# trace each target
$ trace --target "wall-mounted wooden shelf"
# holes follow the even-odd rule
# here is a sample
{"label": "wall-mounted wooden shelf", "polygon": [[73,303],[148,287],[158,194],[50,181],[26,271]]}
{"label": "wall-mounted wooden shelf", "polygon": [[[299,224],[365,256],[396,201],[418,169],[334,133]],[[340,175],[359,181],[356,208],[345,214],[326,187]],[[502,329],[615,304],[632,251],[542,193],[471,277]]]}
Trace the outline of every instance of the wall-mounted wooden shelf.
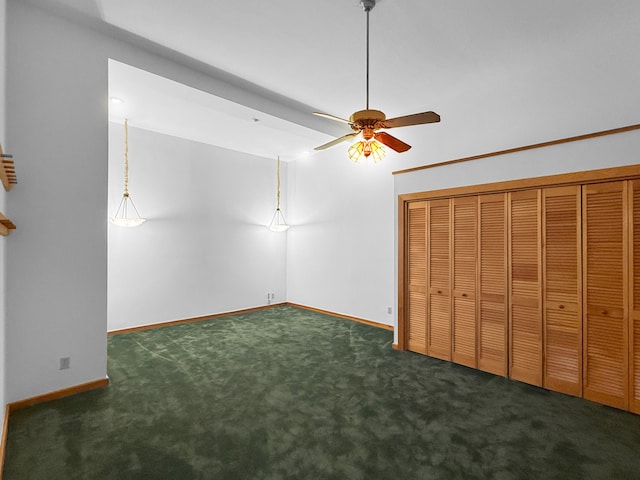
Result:
{"label": "wall-mounted wooden shelf", "polygon": [[4,187],[6,191],[10,191],[17,182],[14,163],[12,156],[3,152],[1,145],[0,146],[0,178]]}

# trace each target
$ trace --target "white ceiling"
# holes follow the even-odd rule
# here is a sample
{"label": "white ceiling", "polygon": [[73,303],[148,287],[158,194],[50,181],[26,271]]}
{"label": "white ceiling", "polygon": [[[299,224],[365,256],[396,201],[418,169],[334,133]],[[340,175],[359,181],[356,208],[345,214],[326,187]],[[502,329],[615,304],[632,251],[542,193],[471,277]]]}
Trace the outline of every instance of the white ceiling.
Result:
{"label": "white ceiling", "polygon": [[[434,109],[445,120],[458,91],[476,82],[485,82],[508,69],[536,71],[559,56],[585,55],[585,45],[615,45],[626,40],[620,32],[639,31],[640,3],[636,0],[539,0],[532,2],[505,0],[379,0],[371,15],[371,108],[383,109],[389,118]],[[345,118],[365,105],[365,15],[358,0],[39,0],[30,1],[71,10],[132,33],[238,77],[305,106],[305,115],[316,109]],[[331,138],[324,133],[314,132],[294,120],[270,116],[188,88],[115,63],[110,81],[110,95],[125,97],[130,112],[113,110],[115,122],[125,114],[131,117],[130,124],[272,158],[278,148],[287,144],[287,152],[276,152],[290,159]],[[179,126],[168,112],[179,112]],[[637,33],[627,41],[637,44]]]}
{"label": "white ceiling", "polygon": [[111,101],[109,107],[110,121],[122,124],[127,117],[130,127],[140,128],[272,159],[280,156],[284,162],[312,155],[314,146],[332,140],[330,136],[204,92],[111,59],[109,65],[109,93]]}

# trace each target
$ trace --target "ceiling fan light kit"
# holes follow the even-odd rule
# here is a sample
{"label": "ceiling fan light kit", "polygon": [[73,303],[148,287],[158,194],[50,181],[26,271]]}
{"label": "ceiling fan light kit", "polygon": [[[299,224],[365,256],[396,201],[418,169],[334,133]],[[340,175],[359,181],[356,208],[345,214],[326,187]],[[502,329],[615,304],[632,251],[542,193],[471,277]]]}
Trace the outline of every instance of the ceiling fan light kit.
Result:
{"label": "ceiling fan light kit", "polygon": [[376,4],[376,0],[359,0],[366,14],[366,109],[353,113],[347,120],[326,113],[314,112],[314,114],[320,116],[349,125],[357,133],[350,133],[315,148],[315,150],[323,150],[357,137],[362,137],[348,149],[349,158],[358,164],[363,157],[371,158],[376,162],[380,161],[385,155],[384,145],[399,153],[409,150],[411,146],[384,131],[379,130],[399,127],[440,122],[440,116],[436,113],[431,111],[388,119],[384,113],[379,110],[369,109],[369,14]]}
{"label": "ceiling fan light kit", "polygon": [[386,154],[385,150],[376,140],[370,141],[364,141],[359,141],[353,144],[348,150],[348,157],[355,163],[360,163],[363,156],[366,158],[370,158],[376,163],[382,160]]}

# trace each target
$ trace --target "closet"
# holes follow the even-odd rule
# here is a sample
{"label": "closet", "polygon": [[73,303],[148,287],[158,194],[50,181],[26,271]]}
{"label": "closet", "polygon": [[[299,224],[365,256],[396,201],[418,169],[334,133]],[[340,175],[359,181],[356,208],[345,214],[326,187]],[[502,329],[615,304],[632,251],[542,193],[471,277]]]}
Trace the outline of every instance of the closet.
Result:
{"label": "closet", "polygon": [[476,194],[468,188],[437,192],[437,196],[406,200],[403,256],[405,260],[403,298],[405,339],[400,347],[548,389],[640,413],[640,170],[633,170],[637,178],[621,178],[620,171],[629,171],[631,167],[607,170],[613,179],[604,178],[602,174],[553,176],[549,181],[513,182],[515,188],[482,186]]}

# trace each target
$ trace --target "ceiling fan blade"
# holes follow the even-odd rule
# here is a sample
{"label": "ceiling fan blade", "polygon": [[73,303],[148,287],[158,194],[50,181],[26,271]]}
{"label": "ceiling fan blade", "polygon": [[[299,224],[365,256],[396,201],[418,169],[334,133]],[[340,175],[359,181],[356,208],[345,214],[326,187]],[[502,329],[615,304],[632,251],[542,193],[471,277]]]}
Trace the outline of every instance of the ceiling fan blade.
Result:
{"label": "ceiling fan blade", "polygon": [[314,150],[323,150],[348,140],[360,134],[356,132],[354,133],[347,134],[343,136],[333,140],[327,143],[317,147],[316,146]]}
{"label": "ceiling fan blade", "polygon": [[385,120],[380,123],[382,128],[391,128],[432,123],[436,123],[440,121],[440,116],[436,113],[431,111],[421,113],[403,116]]}
{"label": "ceiling fan blade", "polygon": [[411,146],[384,131],[374,133],[374,138],[385,145],[399,153],[405,152],[411,148]]}
{"label": "ceiling fan blade", "polygon": [[329,119],[347,124],[351,124],[352,123],[348,120],[328,114],[319,112],[313,112],[314,115],[322,117]]}

